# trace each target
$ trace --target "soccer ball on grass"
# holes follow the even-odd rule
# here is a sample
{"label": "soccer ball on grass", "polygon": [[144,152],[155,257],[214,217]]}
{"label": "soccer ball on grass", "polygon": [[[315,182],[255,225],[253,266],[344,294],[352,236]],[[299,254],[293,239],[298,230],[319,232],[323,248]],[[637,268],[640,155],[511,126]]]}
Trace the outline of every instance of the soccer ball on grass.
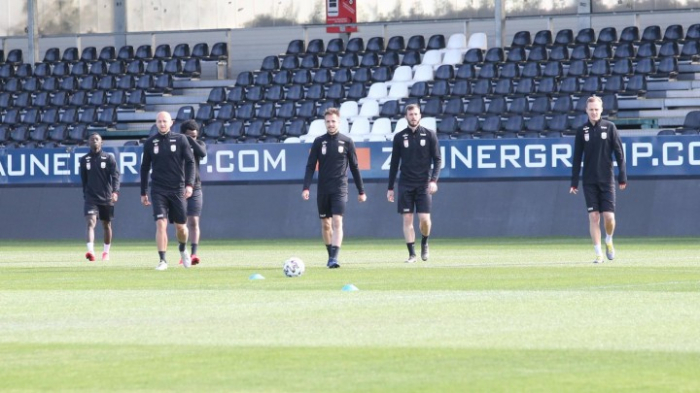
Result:
{"label": "soccer ball on grass", "polygon": [[284,262],[283,270],[284,274],[288,277],[297,277],[302,275],[305,270],[305,266],[302,260],[296,257],[292,257]]}

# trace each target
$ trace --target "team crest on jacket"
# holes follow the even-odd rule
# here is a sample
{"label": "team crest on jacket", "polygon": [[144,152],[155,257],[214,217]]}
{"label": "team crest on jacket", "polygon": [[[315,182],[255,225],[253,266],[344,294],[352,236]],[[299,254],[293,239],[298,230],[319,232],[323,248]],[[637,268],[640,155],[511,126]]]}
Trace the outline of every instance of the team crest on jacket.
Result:
{"label": "team crest on jacket", "polygon": [[406,148],[410,147],[409,146],[409,142],[408,139],[405,138],[403,142],[403,146]]}
{"label": "team crest on jacket", "polygon": [[170,145],[170,148],[171,152],[176,152],[176,145],[172,144],[174,145]]}
{"label": "team crest on jacket", "polygon": [[158,144],[154,144],[153,152],[154,154],[158,154],[159,152],[159,146]]}
{"label": "team crest on jacket", "polygon": [[602,132],[601,135],[601,139],[606,140],[607,138],[607,132]]}
{"label": "team crest on jacket", "polygon": [[106,161],[105,163],[104,161],[100,163],[100,167],[103,169],[107,168],[106,167]]}
{"label": "team crest on jacket", "polygon": [[91,169],[91,163],[88,161],[86,164],[86,169],[89,170]]}
{"label": "team crest on jacket", "polygon": [[327,151],[327,142],[325,141],[322,142],[321,153],[322,155],[326,155]]}
{"label": "team crest on jacket", "polygon": [[426,144],[426,140],[425,139],[421,139],[420,142],[420,144],[423,148]]}

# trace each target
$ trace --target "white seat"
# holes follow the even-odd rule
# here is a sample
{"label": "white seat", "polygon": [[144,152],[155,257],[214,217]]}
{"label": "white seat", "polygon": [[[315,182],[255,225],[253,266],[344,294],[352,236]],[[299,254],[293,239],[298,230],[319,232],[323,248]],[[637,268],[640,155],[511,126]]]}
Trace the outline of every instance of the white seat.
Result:
{"label": "white seat", "polygon": [[309,126],[308,133],[304,136],[308,137],[312,137],[314,138],[318,136],[322,135],[327,132],[324,119],[314,119]]}
{"label": "white seat", "polygon": [[369,120],[370,119],[366,118],[359,117],[354,120],[350,129],[349,135],[353,137],[362,136],[363,138],[369,135],[371,130]]}
{"label": "white seat", "polygon": [[[452,49],[454,50],[448,50],[445,54],[442,61],[442,65],[446,64],[451,65],[456,65],[461,64],[463,60],[463,56],[465,52],[461,50],[456,50]],[[438,66],[434,68],[437,69]]]}
{"label": "white seat", "polygon": [[[433,66],[441,64],[442,60],[442,52],[439,50],[428,50],[423,57],[421,65],[426,65]],[[415,69],[420,66],[418,65],[414,67],[414,71]]]}
{"label": "white seat", "polygon": [[362,105],[359,112],[359,117],[364,117],[368,118],[373,117],[377,117],[379,114],[379,105],[378,101],[374,100],[366,100]]}
{"label": "white seat", "polygon": [[360,142],[364,142],[366,137],[366,135],[359,135],[349,134],[348,137],[353,140],[353,142],[357,143]]}
{"label": "white seat", "polygon": [[467,45],[467,49],[476,48],[481,49],[485,51],[487,50],[487,35],[482,32],[477,33],[473,33],[470,37]]}
{"label": "white seat", "polygon": [[467,47],[467,40],[465,34],[461,33],[457,33],[450,36],[446,45],[446,50],[457,49],[461,49],[466,51]]}
{"label": "white seat", "polygon": [[386,84],[390,89],[394,84],[399,83],[406,83],[411,81],[413,72],[410,66],[399,66],[395,70],[391,81],[386,82]]}
{"label": "white seat", "polygon": [[308,133],[300,137],[300,141],[306,143],[311,143],[316,138],[326,133],[327,132],[324,119],[317,119],[313,120],[309,126]]}
{"label": "white seat", "polygon": [[341,104],[341,105],[339,109],[340,117],[343,118],[349,118],[356,117],[358,114],[358,102],[354,101],[346,101]]}
{"label": "white seat", "polygon": [[372,125],[370,134],[376,136],[381,136],[385,138],[385,136],[391,134],[392,132],[391,124],[391,120],[387,118],[377,118]]}
{"label": "white seat", "polygon": [[301,142],[300,138],[296,137],[289,137],[285,139],[284,138],[284,143],[299,143]]}
{"label": "white seat", "polygon": [[408,124],[408,123],[405,117],[402,117],[404,118],[399,119],[396,124],[393,133],[399,132],[407,128]]}
{"label": "white seat", "polygon": [[367,95],[367,97],[359,99],[358,102],[362,104],[369,100],[373,100],[375,101],[387,97],[387,85],[383,82],[378,82],[371,85]]}
{"label": "white seat", "polygon": [[[348,133],[350,129],[348,119],[343,117],[341,117],[340,120],[339,132],[346,134]],[[325,127],[325,122],[324,125]]]}
{"label": "white seat", "polygon": [[420,122],[420,125],[424,127],[433,131],[436,131],[437,123],[437,121],[435,117],[423,117]]}
{"label": "white seat", "polygon": [[433,65],[423,64],[416,66],[415,72],[413,78],[413,82],[426,81],[432,81],[434,78],[434,70]]}
{"label": "white seat", "polygon": [[404,83],[397,83],[392,85],[386,97],[380,100],[381,103],[392,100],[399,100],[408,97],[409,91],[408,84]]}

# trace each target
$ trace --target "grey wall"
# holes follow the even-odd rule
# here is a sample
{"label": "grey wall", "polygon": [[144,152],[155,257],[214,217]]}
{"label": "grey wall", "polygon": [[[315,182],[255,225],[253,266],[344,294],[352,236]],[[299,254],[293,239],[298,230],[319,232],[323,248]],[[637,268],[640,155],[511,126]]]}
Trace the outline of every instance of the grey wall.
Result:
{"label": "grey wall", "polygon": [[[441,183],[439,191],[434,198],[433,237],[588,236],[587,217],[583,195],[568,195],[568,180],[553,181],[504,181],[457,183]],[[316,238],[320,233],[315,204],[315,187],[312,187],[312,200],[301,200],[301,186],[297,184],[278,185],[205,185],[205,205],[201,224],[203,238]],[[618,236],[700,236],[700,205],[696,202],[700,193],[700,182],[692,179],[666,180],[631,180],[627,190],[618,193]],[[84,235],[81,192],[79,188],[0,188],[0,239],[82,239]],[[401,238],[401,221],[395,206],[385,201],[386,185],[382,183],[367,184],[368,201],[360,205],[356,200],[356,192],[352,190],[345,218],[345,235],[355,237]],[[141,207],[138,187],[123,187],[116,209],[114,227],[115,238],[150,239],[154,238],[154,226],[150,207]],[[101,238],[101,229],[97,229],[97,239]]]}

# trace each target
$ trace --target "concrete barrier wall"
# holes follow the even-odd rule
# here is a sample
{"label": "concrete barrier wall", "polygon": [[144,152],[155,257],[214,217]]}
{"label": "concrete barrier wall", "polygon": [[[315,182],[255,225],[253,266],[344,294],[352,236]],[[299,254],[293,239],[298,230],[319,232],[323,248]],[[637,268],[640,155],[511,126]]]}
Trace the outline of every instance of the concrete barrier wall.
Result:
{"label": "concrete barrier wall", "polygon": [[[583,195],[568,195],[568,180],[551,181],[495,181],[456,183],[442,183],[433,201],[433,237],[485,237],[588,236],[587,216]],[[273,185],[205,185],[205,202],[201,225],[203,238],[316,238],[320,236],[315,200],[315,185],[310,202],[301,200],[301,184],[277,184]],[[618,193],[618,236],[700,236],[700,182],[694,179],[664,180],[632,180],[627,190]],[[71,239],[82,241],[84,234],[81,188],[76,187],[0,188],[0,241],[11,239]],[[401,221],[394,205],[386,201],[386,183],[367,183],[368,202],[359,204],[352,186],[345,219],[345,237],[402,238]],[[141,207],[138,187],[123,187],[115,213],[114,238],[154,239],[154,227],[151,208]],[[101,239],[101,230],[98,225],[97,240]]]}

